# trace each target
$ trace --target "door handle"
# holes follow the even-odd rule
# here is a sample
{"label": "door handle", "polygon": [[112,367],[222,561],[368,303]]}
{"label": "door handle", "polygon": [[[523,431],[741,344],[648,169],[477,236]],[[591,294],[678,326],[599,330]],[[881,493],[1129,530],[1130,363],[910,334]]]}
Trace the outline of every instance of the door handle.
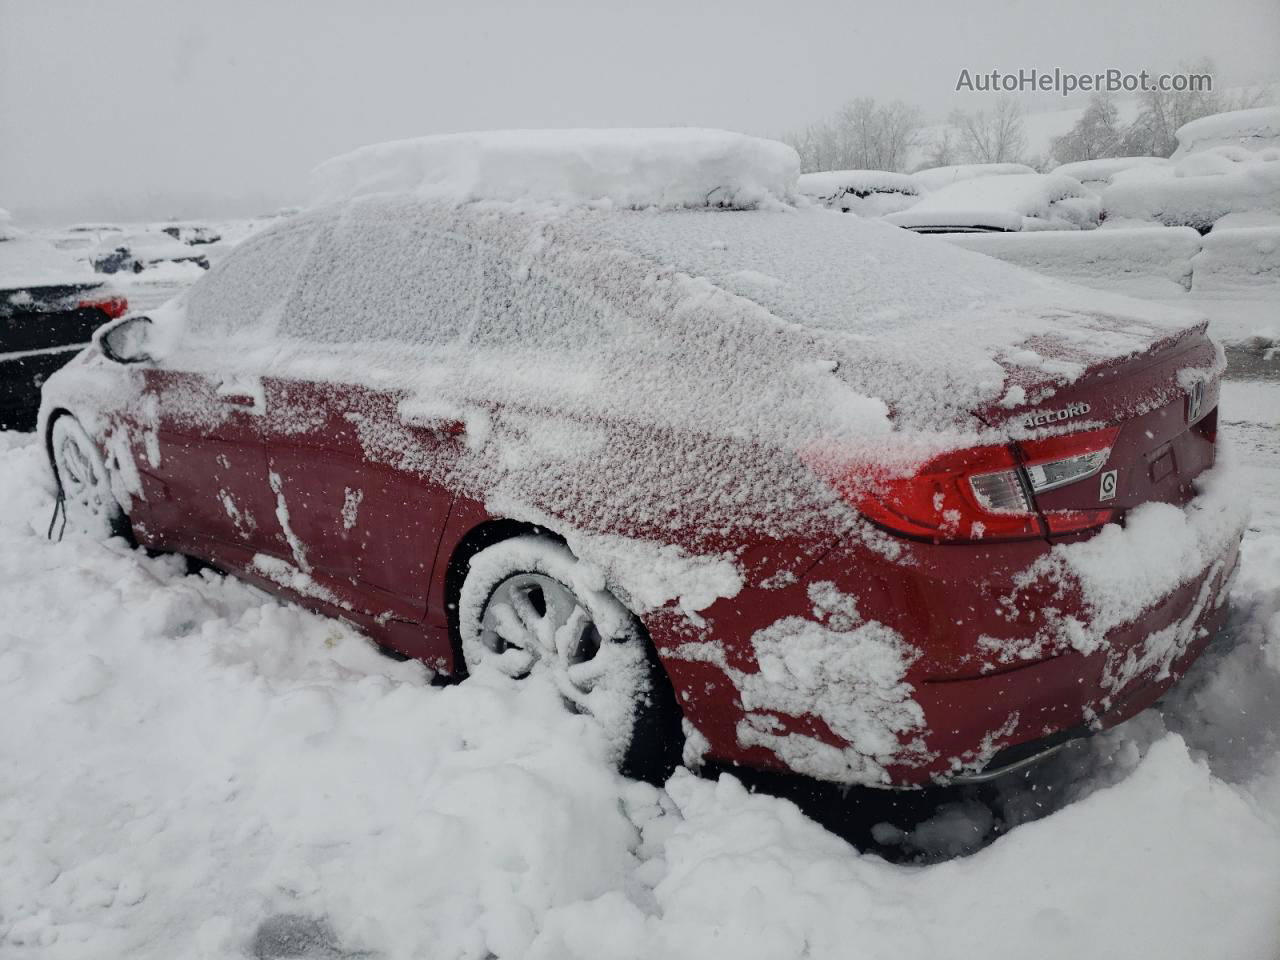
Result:
{"label": "door handle", "polygon": [[265,393],[260,382],[228,381],[220,384],[216,391],[217,398],[223,405],[257,415],[265,413]]}
{"label": "door handle", "polygon": [[408,426],[429,431],[441,437],[456,438],[464,437],[467,431],[467,426],[464,421],[446,418],[406,418],[405,422]]}

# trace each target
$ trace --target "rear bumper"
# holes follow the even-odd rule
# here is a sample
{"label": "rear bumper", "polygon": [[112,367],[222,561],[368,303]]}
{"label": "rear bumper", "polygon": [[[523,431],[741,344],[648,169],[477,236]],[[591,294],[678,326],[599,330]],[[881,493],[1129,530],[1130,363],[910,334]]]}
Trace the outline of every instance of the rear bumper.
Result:
{"label": "rear bumper", "polygon": [[[889,773],[895,782],[914,785],[936,779],[973,779],[972,775],[1008,767],[1007,756],[1019,757],[1013,748],[1041,744],[1049,751],[1063,741],[1114,726],[1150,707],[1180,680],[1226,623],[1228,589],[1238,561],[1238,541],[1196,578],[1167,595],[1139,619],[1109,632],[1104,643],[1088,656],[1074,651],[985,677],[918,684],[915,695],[924,712],[930,732],[929,745],[936,758],[927,764],[890,766]],[[1146,662],[1145,668],[1127,672],[1124,666]]]}
{"label": "rear bumper", "polygon": [[1177,682],[1221,628],[1246,516],[1221,466],[1205,476],[1204,492],[1183,509],[1155,503],[1091,538],[1055,546],[1042,541],[956,547],[906,543],[887,553],[884,542],[853,536],[778,586],[755,557],[796,557],[796,544],[760,548],[743,556],[749,583],[758,584],[705,610],[703,622],[692,625],[673,610],[645,618],[690,722],[706,741],[705,755],[723,762],[798,773],[837,782],[906,787],[974,777],[1022,752],[1118,724],[1148,707]]}

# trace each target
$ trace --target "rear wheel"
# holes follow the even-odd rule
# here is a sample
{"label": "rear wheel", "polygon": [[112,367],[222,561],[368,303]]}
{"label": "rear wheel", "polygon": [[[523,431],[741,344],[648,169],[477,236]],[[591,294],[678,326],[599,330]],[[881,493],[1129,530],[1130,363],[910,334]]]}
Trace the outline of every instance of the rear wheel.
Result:
{"label": "rear wheel", "polygon": [[623,774],[661,783],[679,762],[682,748],[680,713],[670,686],[638,619],[598,582],[598,574],[583,566],[563,544],[543,536],[521,536],[492,545],[473,556],[459,596],[459,631],[463,657],[470,672],[492,669],[519,681],[539,673],[553,680],[568,709],[591,717],[599,725]]}
{"label": "rear wheel", "polygon": [[[50,450],[55,477],[59,488],[66,529],[98,539],[128,534],[128,525],[124,512],[112,492],[108,472],[97,446],[74,417],[65,414],[55,420],[50,429]],[[53,531],[59,530],[56,516]]]}

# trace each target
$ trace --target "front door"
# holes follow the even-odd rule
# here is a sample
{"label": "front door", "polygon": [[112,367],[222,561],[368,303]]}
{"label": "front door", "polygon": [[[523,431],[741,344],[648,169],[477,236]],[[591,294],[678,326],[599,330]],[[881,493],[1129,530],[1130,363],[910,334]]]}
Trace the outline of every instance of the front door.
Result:
{"label": "front door", "polygon": [[262,435],[263,399],[259,383],[202,371],[179,356],[143,373],[145,381],[140,404],[131,418],[130,440],[141,492],[134,514],[137,534],[148,545],[190,553],[226,567],[250,567],[254,556],[278,536],[280,527],[269,483]]}

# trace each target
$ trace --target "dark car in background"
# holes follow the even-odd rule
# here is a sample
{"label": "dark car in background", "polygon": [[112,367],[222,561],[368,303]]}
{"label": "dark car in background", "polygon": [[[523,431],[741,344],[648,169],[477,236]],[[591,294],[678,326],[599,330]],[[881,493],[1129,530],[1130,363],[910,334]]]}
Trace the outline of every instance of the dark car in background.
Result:
{"label": "dark car in background", "polygon": [[161,228],[161,232],[176,240],[189,245],[196,246],[217,243],[222,239],[221,234],[207,226],[192,224],[170,224]]}
{"label": "dark car in background", "polygon": [[126,313],[126,298],[112,294],[80,262],[35,238],[13,233],[6,238],[0,234],[0,430],[29,430],[34,428],[43,382],[87,344],[97,326]]}

